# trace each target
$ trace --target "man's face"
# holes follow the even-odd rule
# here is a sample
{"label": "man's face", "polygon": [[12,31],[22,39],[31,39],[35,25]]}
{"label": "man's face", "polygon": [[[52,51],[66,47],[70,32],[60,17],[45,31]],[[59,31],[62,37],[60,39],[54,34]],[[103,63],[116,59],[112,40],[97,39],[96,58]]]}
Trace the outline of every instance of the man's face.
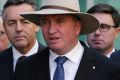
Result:
{"label": "man's face", "polygon": [[0,52],[4,50],[8,47],[9,42],[6,34],[3,26],[2,17],[0,17]]}
{"label": "man's face", "polygon": [[80,23],[80,22],[75,20],[73,17],[74,16],[68,15],[51,15],[47,16],[42,16],[40,22],[44,38],[45,38],[46,42],[50,49],[59,54],[64,54],[69,51],[76,45],[78,41],[78,36],[81,28]]}
{"label": "man's face", "polygon": [[[109,27],[111,28],[107,31],[100,31],[100,29],[99,29],[92,33],[87,36],[87,41],[90,47],[100,50],[111,50],[112,49],[114,45],[114,41],[117,37],[118,36],[118,32],[117,29],[113,28],[115,27]],[[113,26],[115,25],[112,18],[110,14],[100,13],[96,13],[92,15],[96,18],[97,18],[97,19],[100,23],[101,24],[105,24]]]}
{"label": "man's face", "polygon": [[34,45],[36,37],[36,32],[38,31],[38,27],[34,24],[20,16],[19,14],[22,13],[27,12],[34,11],[34,10],[31,5],[25,4],[21,4],[23,5],[14,6],[10,6],[7,8],[6,9],[4,12],[4,15],[3,16],[5,29],[9,39],[13,46],[17,49],[23,49],[25,52],[32,48],[33,44]]}

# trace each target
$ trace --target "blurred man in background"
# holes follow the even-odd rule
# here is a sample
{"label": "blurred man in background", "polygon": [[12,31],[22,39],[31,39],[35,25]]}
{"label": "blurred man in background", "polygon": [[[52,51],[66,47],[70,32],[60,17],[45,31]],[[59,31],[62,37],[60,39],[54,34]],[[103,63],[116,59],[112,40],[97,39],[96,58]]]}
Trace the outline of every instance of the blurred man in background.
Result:
{"label": "blurred man in background", "polygon": [[9,44],[9,40],[8,39],[5,31],[3,26],[2,13],[1,11],[0,13],[0,52],[8,48]]}
{"label": "blurred man in background", "polygon": [[0,80],[13,80],[13,74],[15,70],[16,65],[17,67],[17,62],[21,61],[27,57],[32,55],[38,52],[39,51],[41,51],[44,47],[39,43],[38,42],[36,36],[36,34],[39,29],[39,27],[31,22],[20,16],[19,14],[25,12],[31,11],[35,11],[36,9],[36,7],[35,0],[8,0],[5,4],[3,10],[3,22],[5,30],[10,42],[11,42],[12,45],[13,46],[4,51],[0,54]]}
{"label": "blurred man in background", "polygon": [[100,23],[99,29],[98,29],[94,32],[90,34],[87,35],[87,39],[88,45],[92,48],[93,48],[100,53],[110,58],[110,55],[115,51],[116,51],[115,47],[114,46],[114,42],[115,40],[118,36],[119,30],[120,16],[117,10],[111,6],[107,4],[98,4],[94,6],[87,11],[87,13],[89,13],[93,15]]}

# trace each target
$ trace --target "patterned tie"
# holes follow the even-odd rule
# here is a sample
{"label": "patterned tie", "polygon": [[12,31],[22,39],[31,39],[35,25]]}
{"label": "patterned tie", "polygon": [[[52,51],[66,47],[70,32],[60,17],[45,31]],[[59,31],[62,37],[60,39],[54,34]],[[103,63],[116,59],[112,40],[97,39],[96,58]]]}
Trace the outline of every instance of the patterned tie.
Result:
{"label": "patterned tie", "polygon": [[64,69],[63,65],[67,60],[68,58],[64,56],[62,57],[57,57],[55,60],[56,64],[57,62],[57,67],[55,72],[54,75],[53,80],[64,80]]}

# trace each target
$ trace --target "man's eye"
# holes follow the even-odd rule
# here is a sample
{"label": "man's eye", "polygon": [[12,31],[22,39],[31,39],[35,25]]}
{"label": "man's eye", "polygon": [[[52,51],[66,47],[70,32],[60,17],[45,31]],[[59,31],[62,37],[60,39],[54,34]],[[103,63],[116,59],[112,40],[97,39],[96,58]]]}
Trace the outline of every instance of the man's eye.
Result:
{"label": "man's eye", "polygon": [[8,25],[13,25],[15,23],[13,22],[8,22]]}
{"label": "man's eye", "polygon": [[42,24],[47,24],[49,22],[45,21],[42,21]]}
{"label": "man's eye", "polygon": [[27,20],[23,20],[22,23],[29,23],[31,22]]}
{"label": "man's eye", "polygon": [[102,24],[100,27],[103,29],[107,29],[111,26],[104,24]]}
{"label": "man's eye", "polygon": [[57,23],[63,23],[65,21],[63,20],[58,20]]}
{"label": "man's eye", "polygon": [[39,23],[42,25],[47,25],[49,22],[47,20],[43,20]]}

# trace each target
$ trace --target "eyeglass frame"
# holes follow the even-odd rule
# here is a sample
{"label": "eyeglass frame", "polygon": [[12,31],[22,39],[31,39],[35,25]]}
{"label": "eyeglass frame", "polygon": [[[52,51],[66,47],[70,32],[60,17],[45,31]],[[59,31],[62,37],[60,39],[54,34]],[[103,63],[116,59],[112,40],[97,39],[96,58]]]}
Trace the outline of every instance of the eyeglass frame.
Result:
{"label": "eyeglass frame", "polygon": [[[105,32],[109,31],[112,26],[114,28],[116,26],[109,25],[104,23],[101,23],[99,27],[100,32]],[[104,26],[104,30],[103,28]],[[102,25],[102,26],[101,27],[101,25]],[[105,29],[106,29],[106,30],[105,31]]]}

